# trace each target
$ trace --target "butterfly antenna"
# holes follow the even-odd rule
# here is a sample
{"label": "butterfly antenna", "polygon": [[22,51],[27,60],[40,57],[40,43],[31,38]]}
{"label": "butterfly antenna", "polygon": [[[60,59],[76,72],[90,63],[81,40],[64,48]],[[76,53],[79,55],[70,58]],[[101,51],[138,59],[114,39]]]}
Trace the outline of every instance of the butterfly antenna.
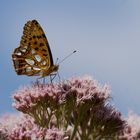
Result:
{"label": "butterfly antenna", "polygon": [[74,51],[62,59],[58,64],[60,64],[61,63],[69,57],[77,51],[75,49]]}

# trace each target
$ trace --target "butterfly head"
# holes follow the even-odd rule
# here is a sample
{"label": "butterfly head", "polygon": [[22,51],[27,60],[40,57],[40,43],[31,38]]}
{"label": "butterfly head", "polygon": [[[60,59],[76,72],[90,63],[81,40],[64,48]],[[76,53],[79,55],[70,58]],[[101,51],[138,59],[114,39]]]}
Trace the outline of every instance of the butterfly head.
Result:
{"label": "butterfly head", "polygon": [[57,72],[59,67],[59,65],[53,65],[51,68],[52,72]]}
{"label": "butterfly head", "polygon": [[49,76],[49,75],[58,71],[59,67],[59,65],[53,65],[48,69],[42,69],[41,73],[41,77]]}

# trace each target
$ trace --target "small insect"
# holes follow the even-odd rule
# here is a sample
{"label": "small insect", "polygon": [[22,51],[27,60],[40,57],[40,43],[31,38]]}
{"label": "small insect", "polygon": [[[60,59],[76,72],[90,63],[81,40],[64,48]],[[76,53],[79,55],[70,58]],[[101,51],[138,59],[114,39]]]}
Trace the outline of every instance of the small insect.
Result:
{"label": "small insect", "polygon": [[40,25],[36,20],[31,20],[33,21],[28,21],[25,25],[23,31],[23,35],[22,35],[19,47],[15,49],[12,55],[12,58],[15,70],[18,75],[37,76],[43,77],[48,76],[51,74],[56,75],[57,70],[58,72],[59,65],[54,65],[53,60],[53,59],[49,44],[44,32]]}

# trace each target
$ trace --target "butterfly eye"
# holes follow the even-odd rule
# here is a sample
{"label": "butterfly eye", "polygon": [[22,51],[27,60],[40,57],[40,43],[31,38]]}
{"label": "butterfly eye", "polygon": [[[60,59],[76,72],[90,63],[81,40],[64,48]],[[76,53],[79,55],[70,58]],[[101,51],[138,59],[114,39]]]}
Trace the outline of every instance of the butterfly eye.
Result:
{"label": "butterfly eye", "polygon": [[35,61],[34,63],[34,60],[30,59],[25,59],[26,62],[30,65],[34,65]]}
{"label": "butterfly eye", "polygon": [[41,57],[38,55],[34,55],[35,59],[39,62],[41,62]]}

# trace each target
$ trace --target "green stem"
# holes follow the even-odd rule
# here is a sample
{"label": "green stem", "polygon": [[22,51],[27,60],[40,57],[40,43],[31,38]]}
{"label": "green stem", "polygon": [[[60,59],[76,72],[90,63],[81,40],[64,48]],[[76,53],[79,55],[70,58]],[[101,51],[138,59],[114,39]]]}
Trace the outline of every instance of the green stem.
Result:
{"label": "green stem", "polygon": [[71,137],[70,140],[73,140],[77,130],[78,126],[78,120],[74,126],[74,129]]}

